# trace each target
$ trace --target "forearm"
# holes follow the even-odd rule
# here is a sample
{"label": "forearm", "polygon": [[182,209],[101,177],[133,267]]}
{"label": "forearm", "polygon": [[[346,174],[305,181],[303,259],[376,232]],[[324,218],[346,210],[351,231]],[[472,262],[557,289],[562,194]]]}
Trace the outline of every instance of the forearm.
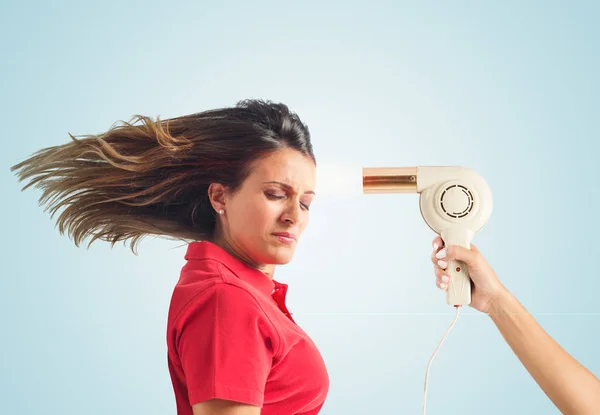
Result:
{"label": "forearm", "polygon": [[489,311],[490,316],[502,335],[518,358],[540,387],[562,413],[583,415],[600,413],[600,382],[595,376],[572,357],[555,341],[550,337],[519,302],[507,292],[498,298]]}

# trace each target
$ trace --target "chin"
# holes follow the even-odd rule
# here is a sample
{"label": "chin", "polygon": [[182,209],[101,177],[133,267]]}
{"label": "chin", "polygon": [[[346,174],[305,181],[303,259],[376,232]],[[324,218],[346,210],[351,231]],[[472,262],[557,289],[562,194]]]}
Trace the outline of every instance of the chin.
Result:
{"label": "chin", "polygon": [[294,248],[288,247],[270,247],[265,254],[268,259],[265,263],[277,265],[284,265],[288,263],[292,260],[295,250]]}
{"label": "chin", "polygon": [[278,253],[273,253],[270,255],[270,259],[269,263],[276,265],[284,265],[288,263],[292,260],[293,256],[293,252],[280,252]]}

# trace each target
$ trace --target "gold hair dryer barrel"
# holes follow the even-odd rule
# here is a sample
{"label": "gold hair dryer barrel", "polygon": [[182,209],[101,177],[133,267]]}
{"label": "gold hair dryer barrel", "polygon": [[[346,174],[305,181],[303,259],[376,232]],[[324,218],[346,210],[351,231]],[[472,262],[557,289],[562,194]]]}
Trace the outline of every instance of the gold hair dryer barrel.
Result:
{"label": "gold hair dryer barrel", "polygon": [[363,192],[366,194],[389,193],[417,193],[417,167],[388,167],[386,168],[363,168]]}

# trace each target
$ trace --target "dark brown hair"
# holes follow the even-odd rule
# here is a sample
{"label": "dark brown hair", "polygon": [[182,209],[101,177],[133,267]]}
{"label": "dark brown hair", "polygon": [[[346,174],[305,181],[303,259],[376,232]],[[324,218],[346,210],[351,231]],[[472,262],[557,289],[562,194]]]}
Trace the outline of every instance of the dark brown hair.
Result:
{"label": "dark brown hair", "polygon": [[92,237],[87,247],[97,239],[109,241],[112,245],[121,240],[131,239],[131,249],[135,254],[137,242],[147,234],[190,241],[212,238],[216,222],[215,213],[208,197],[208,186],[214,182],[223,184],[235,192],[249,174],[252,162],[279,149],[292,148],[315,160],[308,128],[286,105],[260,100],[243,100],[234,107],[210,110],[194,114],[163,120],[137,115],[128,122],[117,123],[105,133],[76,137],[70,134],[72,142],[39,150],[29,158],[11,167],[21,181],[31,179],[23,189],[34,186],[44,190],[38,202],[46,205],[52,216],[61,208],[65,208],[56,222],[61,234],[67,233],[78,246],[85,237]]}

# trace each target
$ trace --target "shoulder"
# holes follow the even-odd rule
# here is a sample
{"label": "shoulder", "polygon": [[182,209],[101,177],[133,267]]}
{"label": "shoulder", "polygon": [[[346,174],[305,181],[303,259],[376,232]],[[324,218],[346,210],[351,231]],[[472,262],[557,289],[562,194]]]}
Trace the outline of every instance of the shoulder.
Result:
{"label": "shoulder", "polygon": [[263,344],[268,344],[273,353],[278,354],[282,343],[282,336],[277,326],[254,294],[244,287],[226,282],[216,280],[197,293],[183,308],[175,320],[170,324],[169,331],[175,338],[179,338],[186,333],[197,339],[204,338],[220,338],[222,343],[241,344],[252,345],[252,338]]}
{"label": "shoulder", "polygon": [[184,301],[179,301],[180,308],[188,308],[194,305],[198,306],[201,305],[205,306],[213,302],[217,302],[221,305],[225,305],[238,302],[240,306],[261,308],[258,298],[259,294],[255,288],[234,273],[225,265],[218,261],[210,259],[204,259],[190,267],[186,267],[182,270],[181,277],[174,291],[184,293],[183,298]]}
{"label": "shoulder", "polygon": [[253,310],[262,311],[262,306],[253,291],[236,281],[224,279],[214,279],[201,290],[196,293],[189,303],[190,308],[206,307],[210,305],[214,306],[223,311],[229,311],[231,307],[239,311],[245,310],[249,311]]}
{"label": "shoulder", "polygon": [[214,322],[228,322],[232,320],[243,320],[249,324],[257,324],[265,329],[276,331],[276,327],[265,308],[264,303],[257,298],[257,293],[237,278],[214,278],[205,282],[202,287],[197,288],[184,304],[180,304],[178,313],[173,317],[171,326],[180,327],[191,319],[207,319]]}

